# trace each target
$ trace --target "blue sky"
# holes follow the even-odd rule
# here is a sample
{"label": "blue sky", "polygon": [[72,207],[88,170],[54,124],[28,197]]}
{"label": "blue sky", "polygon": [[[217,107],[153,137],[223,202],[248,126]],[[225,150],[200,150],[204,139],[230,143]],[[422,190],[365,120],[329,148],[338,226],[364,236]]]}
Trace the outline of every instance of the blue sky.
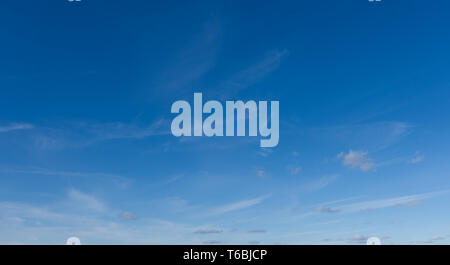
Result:
{"label": "blue sky", "polygon": [[[450,120],[449,97],[450,25],[447,1],[420,1],[386,0],[375,2],[360,0],[338,1],[206,1],[172,2],[83,0],[79,2],[41,1],[2,1],[0,11],[0,148],[0,244],[63,244],[69,236],[78,236],[84,244],[362,244],[369,236],[377,236],[386,244],[450,244],[450,183],[449,174]],[[176,100],[193,101],[193,92],[202,92],[205,100],[276,100],[280,102],[280,140],[277,148],[259,148],[259,137],[175,137],[170,133],[171,105]]]}

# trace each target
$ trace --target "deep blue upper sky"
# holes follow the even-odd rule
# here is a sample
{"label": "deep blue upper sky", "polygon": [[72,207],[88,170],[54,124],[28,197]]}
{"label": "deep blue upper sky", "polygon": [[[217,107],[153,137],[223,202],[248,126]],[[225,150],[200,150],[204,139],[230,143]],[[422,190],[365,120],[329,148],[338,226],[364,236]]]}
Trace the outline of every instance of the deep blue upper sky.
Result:
{"label": "deep blue upper sky", "polygon": [[[116,1],[84,0],[80,1],[3,1],[0,5],[0,153],[0,243],[64,243],[67,237],[76,235],[85,243],[144,243],[331,244],[364,243],[368,236],[378,236],[386,243],[450,243],[448,204],[449,197],[450,97],[450,25],[448,1],[423,1],[386,0],[371,2],[362,0],[278,1]],[[193,92],[202,92],[205,100],[278,100],[280,104],[280,144],[274,149],[260,149],[258,137],[191,137],[177,138],[170,134],[171,104],[177,100],[193,101]]]}

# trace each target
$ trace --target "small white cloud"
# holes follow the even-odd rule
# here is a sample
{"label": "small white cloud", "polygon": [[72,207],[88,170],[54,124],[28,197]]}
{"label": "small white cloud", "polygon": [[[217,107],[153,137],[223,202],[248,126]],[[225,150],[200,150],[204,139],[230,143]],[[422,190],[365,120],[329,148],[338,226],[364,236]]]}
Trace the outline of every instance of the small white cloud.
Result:
{"label": "small white cloud", "polygon": [[296,175],[300,173],[301,172],[301,168],[300,166],[296,166],[291,165],[287,166],[287,169],[291,175]]}
{"label": "small white cloud", "polygon": [[263,229],[252,229],[247,231],[249,233],[266,233],[267,231]]}
{"label": "small white cloud", "polygon": [[184,176],[182,175],[176,175],[172,177],[170,177],[165,181],[164,182],[165,186],[166,185],[176,182],[182,178]]}
{"label": "small white cloud", "polygon": [[257,169],[259,170],[256,170],[256,175],[257,173],[258,177],[262,178],[266,178],[267,176],[265,171],[261,169]]}
{"label": "small white cloud", "polygon": [[133,220],[137,219],[137,217],[134,213],[130,212],[123,212],[119,217],[124,220]]}
{"label": "small white cloud", "polygon": [[323,213],[335,213],[339,212],[339,210],[333,209],[327,206],[321,206],[317,208],[317,211]]}
{"label": "small white cloud", "polygon": [[422,155],[418,152],[415,153],[415,157],[414,157],[408,161],[413,164],[414,164],[422,162],[424,160],[424,156]]}
{"label": "small white cloud", "polygon": [[358,167],[363,171],[367,171],[373,168],[374,167],[374,163],[372,159],[367,157],[368,152],[362,151],[355,151],[351,150],[346,154],[343,152],[339,153],[337,156],[338,159],[342,159],[344,165],[353,168]]}
{"label": "small white cloud", "polygon": [[369,237],[369,236],[362,235],[358,234],[354,235],[347,240],[353,243],[360,243],[358,244],[366,243]]}

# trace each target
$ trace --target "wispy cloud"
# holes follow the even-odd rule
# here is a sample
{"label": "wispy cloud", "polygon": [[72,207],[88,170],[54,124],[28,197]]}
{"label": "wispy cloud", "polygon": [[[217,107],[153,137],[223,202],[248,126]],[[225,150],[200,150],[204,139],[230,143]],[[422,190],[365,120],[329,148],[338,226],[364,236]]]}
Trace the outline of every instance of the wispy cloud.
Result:
{"label": "wispy cloud", "polygon": [[421,153],[417,151],[415,154],[415,156],[408,161],[412,164],[414,164],[419,163],[423,161],[424,159],[424,155],[420,154]]}
{"label": "wispy cloud", "polygon": [[193,232],[196,234],[216,234],[221,233],[224,231],[220,229],[198,229]]}
{"label": "wispy cloud", "polygon": [[437,243],[439,241],[445,240],[446,238],[447,237],[440,236],[436,236],[434,237],[433,237],[429,239],[423,241],[422,243],[426,244],[430,244]]}
{"label": "wispy cloud", "polygon": [[296,217],[297,218],[304,218],[309,216],[313,216],[319,214],[338,214],[351,213],[365,211],[371,211],[384,208],[400,206],[408,206],[413,207],[421,204],[423,200],[429,199],[441,195],[443,195],[450,192],[450,190],[444,190],[440,191],[425,193],[403,196],[388,198],[386,199],[372,200],[347,204],[335,206],[329,206],[331,205],[338,204],[342,202],[355,199],[356,197],[349,198],[323,203],[315,209],[315,211],[306,212]]}
{"label": "wispy cloud", "polygon": [[218,215],[227,213],[247,208],[251,207],[258,204],[262,202],[270,196],[271,195],[265,195],[267,196],[263,196],[251,199],[239,201],[237,202],[221,206],[214,208],[211,212],[212,215]]}
{"label": "wispy cloud", "polygon": [[23,203],[17,202],[0,202],[0,217],[13,217],[11,216],[17,217],[23,219],[29,218],[41,220],[51,220],[49,221],[59,220],[63,219],[64,215],[54,212],[46,208],[42,207],[38,207],[31,205]]}
{"label": "wispy cloud", "polygon": [[89,195],[75,189],[71,189],[68,194],[69,198],[73,201],[75,201],[78,205],[80,204],[84,207],[90,209],[101,212],[104,212],[106,209],[105,205],[100,200],[95,197],[91,195]]}
{"label": "wispy cloud", "polygon": [[[181,242],[188,244],[200,244],[202,241],[193,237],[189,237],[192,233],[193,227],[184,224],[171,222],[154,218],[146,220],[146,224],[143,227],[138,224],[130,226],[129,222],[117,222],[117,216],[105,214],[95,214],[80,211],[74,212],[70,204],[63,207],[57,206],[56,208],[50,205],[40,205],[40,206],[14,202],[0,202],[0,240],[0,244],[7,244],[18,241],[27,244],[64,244],[67,237],[73,235],[79,236],[83,244],[104,244],[108,242],[114,242],[118,244],[178,244]],[[135,220],[135,214],[125,213],[119,216],[122,220],[127,221]]]}
{"label": "wispy cloud", "polygon": [[289,165],[286,167],[290,174],[292,175],[296,175],[300,173],[301,171],[301,167],[297,165]]}
{"label": "wispy cloud", "polygon": [[249,233],[265,233],[268,231],[264,229],[252,229],[247,231]]}
{"label": "wispy cloud", "polygon": [[307,183],[303,186],[303,189],[307,191],[317,191],[322,189],[334,182],[338,177],[337,173],[333,175],[325,176],[311,182]]}
{"label": "wispy cloud", "polygon": [[123,188],[127,187],[131,181],[131,179],[120,175],[106,173],[98,172],[89,172],[67,171],[51,170],[49,169],[36,168],[32,169],[2,169],[3,172],[9,172],[23,174],[42,175],[62,177],[86,178],[90,179],[95,178],[107,180],[111,180],[118,185]]}
{"label": "wispy cloud", "polygon": [[259,61],[235,74],[221,84],[219,91],[223,94],[225,90],[228,93],[235,94],[240,91],[247,88],[263,79],[266,76],[278,68],[283,58],[290,53],[286,50],[273,50],[266,53],[264,57]]}
{"label": "wispy cloud", "polygon": [[258,152],[259,155],[263,157],[268,157],[273,151],[273,149],[269,148],[261,148]]}
{"label": "wispy cloud", "polygon": [[396,206],[407,207],[415,207],[420,205],[423,204],[421,201],[412,201],[414,202],[402,203],[401,203]]}
{"label": "wispy cloud", "polygon": [[257,168],[256,173],[258,177],[263,179],[267,178],[267,174],[265,170],[263,169],[258,169]]}
{"label": "wispy cloud", "polygon": [[168,185],[176,182],[180,180],[183,176],[181,173],[180,175],[176,175],[168,178],[163,182],[163,185]]}
{"label": "wispy cloud", "polygon": [[120,219],[128,221],[131,220],[136,220],[137,218],[137,217],[134,213],[130,212],[124,212],[119,215],[119,217]]}
{"label": "wispy cloud", "polygon": [[354,243],[361,244],[365,244],[369,238],[369,236],[357,234],[352,236],[348,239],[349,242]]}
{"label": "wispy cloud", "polygon": [[335,207],[330,209],[333,211],[344,212],[348,213],[353,212],[373,210],[390,207],[402,205],[419,201],[442,195],[450,191],[446,190],[445,191],[441,191],[410,195],[390,198],[384,199],[367,201],[349,204]]}
{"label": "wispy cloud", "polygon": [[80,123],[79,126],[80,129],[85,129],[86,133],[92,135],[94,139],[98,141],[103,140],[120,139],[124,139],[129,138],[139,139],[151,136],[164,135],[169,133],[168,128],[165,130],[161,127],[168,122],[164,119],[158,119],[152,123],[148,126],[141,127],[135,124],[129,124],[120,122],[106,123],[98,123],[92,124],[84,123]]}
{"label": "wispy cloud", "polygon": [[340,211],[336,209],[334,209],[330,208],[332,207],[325,206],[321,206],[317,208],[317,211],[321,213],[336,213]]}
{"label": "wispy cloud", "polygon": [[353,146],[357,149],[361,149],[362,147],[367,150],[371,150],[372,153],[388,148],[402,140],[411,133],[415,126],[411,123],[399,121],[385,121],[356,124],[346,124],[331,126],[304,128],[298,126],[298,121],[294,121],[285,123],[286,126],[285,133],[289,133],[294,134],[299,132],[300,130],[307,133],[311,137],[318,138],[325,143],[331,141],[334,143],[338,143],[345,144],[345,146]]}
{"label": "wispy cloud", "polygon": [[6,132],[18,130],[25,130],[34,128],[35,127],[31,124],[27,123],[11,123],[11,124],[0,126],[0,133],[2,132]]}
{"label": "wispy cloud", "polygon": [[41,206],[18,202],[0,202],[0,219],[13,217],[21,219],[35,222],[58,223],[68,225],[78,225],[82,223],[87,224],[93,220],[94,216],[104,216],[108,210],[104,203],[94,196],[87,194],[75,189],[70,189],[65,195],[65,196],[56,202],[45,206]]}
{"label": "wispy cloud", "polygon": [[310,224],[310,226],[321,226],[326,225],[338,223],[343,221],[340,219],[337,220],[333,220],[322,222],[321,222]]}
{"label": "wispy cloud", "polygon": [[206,241],[205,241],[202,243],[208,245],[221,244],[221,241],[217,240],[208,240]]}
{"label": "wispy cloud", "polygon": [[170,133],[170,128],[165,125],[169,124],[165,119],[161,118],[152,122],[148,125],[144,125],[136,123],[113,122],[107,123],[77,122],[66,122],[58,124],[58,126],[38,126],[31,136],[34,146],[40,149],[51,150],[57,150],[65,148],[82,148],[102,141],[124,139],[142,139],[148,137],[166,135]]}
{"label": "wispy cloud", "polygon": [[355,200],[359,198],[358,196],[353,196],[355,197],[350,197],[336,200],[328,201],[320,204],[323,205],[332,205],[337,204],[348,201]]}
{"label": "wispy cloud", "polygon": [[193,82],[201,77],[209,71],[215,64],[217,52],[218,52],[221,28],[220,22],[217,18],[213,18],[204,24],[200,32],[189,40],[187,40],[185,45],[177,52],[175,52],[174,58],[168,60],[169,62],[166,66],[162,66],[163,70],[158,75],[159,77],[154,92],[161,96],[160,91],[170,92],[165,94],[172,95],[171,91],[178,91],[178,95],[182,91],[186,91],[192,89],[189,85]]}

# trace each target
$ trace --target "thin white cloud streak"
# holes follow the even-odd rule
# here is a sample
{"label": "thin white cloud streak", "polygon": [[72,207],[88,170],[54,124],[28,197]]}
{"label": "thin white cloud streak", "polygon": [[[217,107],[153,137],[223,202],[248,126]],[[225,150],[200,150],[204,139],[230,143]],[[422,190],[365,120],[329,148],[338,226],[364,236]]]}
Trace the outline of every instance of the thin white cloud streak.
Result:
{"label": "thin white cloud streak", "polygon": [[289,122],[282,122],[285,127],[284,132],[288,134],[296,134],[300,131],[307,134],[307,136],[314,139],[318,139],[327,143],[328,141],[334,143],[343,143],[347,146],[352,146],[356,149],[360,149],[361,145],[372,153],[383,150],[395,144],[412,132],[414,125],[410,123],[398,121],[386,121],[358,124],[317,127],[307,128],[303,128],[298,125],[298,122],[293,121]]}
{"label": "thin white cloud streak", "polygon": [[446,239],[446,237],[442,236],[436,236],[434,237],[433,237],[430,239],[422,241],[421,243],[428,244],[433,244],[438,242],[436,241],[441,241]]}
{"label": "thin white cloud streak", "polygon": [[84,193],[75,189],[71,189],[68,194],[69,199],[79,204],[88,209],[91,209],[99,212],[103,212],[106,211],[106,206],[98,199],[93,196]]}
{"label": "thin white cloud streak", "polygon": [[219,86],[219,90],[222,96],[225,90],[229,93],[235,94],[241,90],[245,89],[261,80],[266,76],[278,68],[283,58],[290,53],[286,50],[273,50],[267,53],[261,60],[245,69],[235,74],[225,81]]}
{"label": "thin white cloud streak", "polygon": [[336,200],[325,202],[318,205],[316,206],[325,205],[331,205],[344,202],[347,201],[355,200],[361,197],[355,196],[353,197],[352,197]]}
{"label": "thin white cloud streak", "polygon": [[200,228],[196,230],[195,229],[194,234],[218,234],[223,232],[223,230],[222,229],[206,228]]}
{"label": "thin white cloud streak", "polygon": [[316,191],[320,190],[324,188],[332,183],[337,180],[338,176],[337,174],[334,175],[326,176],[312,182],[308,183],[304,185],[304,189],[308,191]]}
{"label": "thin white cloud streak", "polygon": [[9,172],[23,174],[41,175],[54,176],[62,177],[91,178],[97,178],[102,179],[111,180],[119,185],[124,188],[127,187],[132,180],[129,178],[119,175],[106,173],[96,172],[85,172],[65,171],[61,171],[45,169],[37,168],[38,169],[27,170],[19,169],[21,170],[9,169],[3,169],[2,172]]}
{"label": "thin white cloud streak", "polygon": [[36,127],[36,131],[31,135],[34,146],[41,149],[56,150],[66,148],[74,148],[85,147],[102,141],[122,139],[141,139],[149,137],[166,135],[170,134],[169,126],[165,126],[170,123],[162,118],[152,122],[148,126],[144,126],[134,123],[113,122],[109,123],[68,122],[62,124],[57,127]]}
{"label": "thin white cloud streak", "polygon": [[234,203],[229,204],[217,207],[211,210],[211,215],[218,215],[227,213],[247,208],[251,207],[258,204],[262,202],[269,197],[271,196],[269,195],[265,195],[267,196],[263,196],[251,199],[239,201]]}
{"label": "thin white cloud streak", "polygon": [[319,222],[308,225],[310,226],[325,226],[331,224],[339,223],[343,221],[340,219],[338,220],[334,220],[322,222]]}
{"label": "thin white cloud streak", "polygon": [[332,210],[342,213],[350,213],[354,212],[374,210],[379,209],[396,206],[399,206],[418,201],[432,198],[449,192],[449,190],[442,191],[432,192],[427,193],[417,194],[405,196],[396,197],[385,199],[367,201],[339,206],[332,208]]}
{"label": "thin white cloud streak", "polygon": [[31,124],[27,123],[11,123],[11,124],[3,126],[0,126],[0,133],[2,132],[6,132],[18,130],[23,130],[32,129],[35,127]]}
{"label": "thin white cloud streak", "polygon": [[63,219],[64,215],[57,213],[45,208],[41,207],[36,207],[25,203],[2,201],[4,202],[0,202],[0,218],[3,219],[7,217],[13,217],[21,219],[31,218],[41,220],[59,220]]}
{"label": "thin white cloud streak", "polygon": [[155,121],[147,127],[140,127],[136,125],[132,124],[128,124],[120,122],[109,123],[89,124],[83,124],[87,131],[93,135],[97,136],[97,140],[123,139],[130,138],[140,139],[145,137],[163,135],[169,134],[168,127],[166,131],[161,129],[162,125],[168,123],[168,121],[164,119],[160,119]]}
{"label": "thin white cloud streak", "polygon": [[[11,220],[11,218],[28,221],[36,224],[62,226],[76,226],[92,224],[98,217],[97,213],[100,213],[103,217],[106,213],[106,207],[96,198],[78,191],[73,192],[69,191],[66,197],[61,199],[59,202],[42,206],[18,202],[12,202],[6,201],[0,202],[0,223],[5,222],[5,220]],[[90,205],[87,203],[94,203]]]}
{"label": "thin white cloud streak", "polygon": [[319,214],[339,214],[352,213],[364,211],[369,211],[391,207],[410,205],[415,204],[422,200],[428,199],[442,195],[450,192],[450,190],[443,190],[440,191],[425,193],[383,199],[366,201],[354,203],[346,204],[339,206],[331,207],[325,205],[330,205],[349,200],[352,200],[358,197],[347,198],[342,200],[338,200],[330,202],[321,203],[316,206],[317,208],[313,211],[305,212],[290,219],[293,221],[311,216],[315,216]]}
{"label": "thin white cloud streak", "polygon": [[[215,65],[217,54],[220,44],[220,35],[221,29],[220,20],[213,18],[206,22],[200,32],[189,40],[186,40],[186,45],[181,48],[179,52],[175,52],[174,58],[168,60],[169,62],[167,66],[162,66],[163,70],[158,75],[158,79],[154,91],[156,93],[160,96],[160,91],[169,91],[173,92],[178,91],[178,95],[182,91],[186,91],[190,89],[189,83],[190,84],[204,75]],[[164,93],[171,96],[174,93]]]}
{"label": "thin white cloud streak", "polygon": [[339,210],[331,208],[332,207],[326,206],[321,206],[316,209],[316,210],[321,213],[335,213],[339,212]]}
{"label": "thin white cloud streak", "polygon": [[261,148],[258,152],[259,155],[263,157],[268,157],[273,151],[272,149],[268,148]]}
{"label": "thin white cloud streak", "polygon": [[[373,141],[381,141],[378,139],[383,139],[379,146],[372,150],[372,152],[375,152],[383,150],[391,146],[396,143],[401,139],[405,137],[410,134],[415,126],[413,124],[406,122],[395,121],[393,122],[383,122],[379,123],[380,127],[376,130],[373,131],[374,135],[373,137],[367,138]],[[378,125],[376,122],[374,125]]]}
{"label": "thin white cloud streak", "polygon": [[268,231],[264,229],[251,229],[246,232],[251,233],[265,233]]}

